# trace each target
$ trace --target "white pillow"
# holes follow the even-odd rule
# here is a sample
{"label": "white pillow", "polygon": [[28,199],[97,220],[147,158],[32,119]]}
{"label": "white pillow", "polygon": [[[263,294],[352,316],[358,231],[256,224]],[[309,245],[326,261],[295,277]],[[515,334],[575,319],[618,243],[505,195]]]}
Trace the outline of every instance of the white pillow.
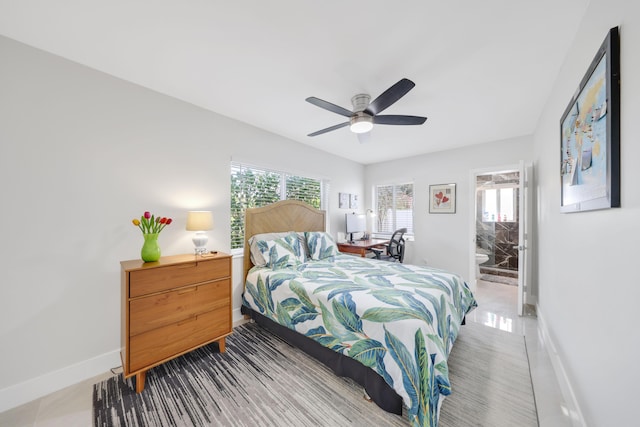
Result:
{"label": "white pillow", "polygon": [[257,240],[256,244],[263,258],[266,262],[266,266],[273,269],[287,268],[297,266],[305,261],[305,255],[297,233],[291,232],[282,237],[269,240]]}
{"label": "white pillow", "polygon": [[332,259],[338,254],[338,250],[336,242],[330,234],[325,232],[305,232],[305,237],[310,259],[315,260]]}
{"label": "white pillow", "polygon": [[262,267],[266,266],[267,262],[263,256],[258,246],[258,241],[264,241],[273,240],[284,237],[292,232],[277,232],[275,233],[266,233],[258,234],[253,236],[249,239],[250,251],[250,255],[251,261],[254,266]]}

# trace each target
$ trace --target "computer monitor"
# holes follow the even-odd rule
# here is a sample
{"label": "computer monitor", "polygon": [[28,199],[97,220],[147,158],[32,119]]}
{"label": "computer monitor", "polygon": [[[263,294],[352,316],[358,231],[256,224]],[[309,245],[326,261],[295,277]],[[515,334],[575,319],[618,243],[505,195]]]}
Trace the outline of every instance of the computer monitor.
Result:
{"label": "computer monitor", "polygon": [[353,235],[355,233],[366,233],[366,214],[360,214],[352,213],[350,214],[345,214],[345,222],[346,226],[345,231],[349,238],[349,242],[354,242]]}

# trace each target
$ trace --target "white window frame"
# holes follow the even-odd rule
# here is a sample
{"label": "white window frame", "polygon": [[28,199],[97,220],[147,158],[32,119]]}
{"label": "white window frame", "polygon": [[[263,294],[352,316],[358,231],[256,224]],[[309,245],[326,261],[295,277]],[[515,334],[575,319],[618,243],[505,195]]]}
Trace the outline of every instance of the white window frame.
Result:
{"label": "white window frame", "polygon": [[[262,167],[242,162],[232,161],[230,171],[231,176],[236,169],[253,170],[260,173],[266,173],[275,174],[280,176],[280,200],[287,200],[286,181],[288,177],[294,177],[313,180],[320,183],[320,209],[327,210],[328,202],[329,184],[329,180],[312,176],[304,176],[298,173],[274,169],[266,167]],[[230,230],[231,234],[231,239],[230,243],[232,248],[231,251],[232,254],[240,254],[243,250],[243,246],[234,248],[234,241],[233,230]],[[229,213],[233,219],[233,211]],[[244,219],[244,210],[242,213]],[[232,193],[230,197],[234,197]]]}
{"label": "white window frame", "polygon": [[[415,184],[411,181],[404,181],[402,182],[397,182],[374,185],[372,189],[373,197],[373,211],[375,216],[373,219],[373,235],[381,237],[390,237],[394,231],[406,224],[398,224],[398,217],[396,213],[397,190],[399,186],[408,185],[412,185],[412,202],[410,220],[410,226],[407,227],[408,231],[405,236],[413,238],[414,234],[415,212]],[[392,187],[393,208],[391,231],[378,231],[378,189],[381,187]]]}

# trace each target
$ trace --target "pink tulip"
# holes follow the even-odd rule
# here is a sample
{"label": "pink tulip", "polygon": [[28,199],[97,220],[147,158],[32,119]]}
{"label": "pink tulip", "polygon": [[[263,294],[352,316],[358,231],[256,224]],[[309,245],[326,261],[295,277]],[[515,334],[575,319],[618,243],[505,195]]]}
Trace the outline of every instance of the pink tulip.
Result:
{"label": "pink tulip", "polygon": [[167,225],[171,224],[172,220],[171,218],[163,217],[152,215],[149,211],[145,211],[143,215],[140,218],[140,220],[136,219],[132,220],[133,224],[138,226],[141,230],[143,234],[160,233],[165,227]]}

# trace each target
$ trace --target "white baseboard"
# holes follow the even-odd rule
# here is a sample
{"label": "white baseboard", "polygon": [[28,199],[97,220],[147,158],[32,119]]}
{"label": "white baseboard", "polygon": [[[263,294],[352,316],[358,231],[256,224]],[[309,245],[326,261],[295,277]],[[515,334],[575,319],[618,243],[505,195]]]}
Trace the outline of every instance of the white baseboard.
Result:
{"label": "white baseboard", "polygon": [[556,347],[550,334],[543,314],[539,305],[536,305],[536,312],[539,330],[543,343],[548,350],[548,354],[562,393],[574,427],[585,427],[587,426],[574,392],[563,364],[557,352]]}
{"label": "white baseboard", "polygon": [[[121,366],[120,353],[119,349],[43,375],[5,388],[0,390],[0,413],[32,401],[67,387],[107,372],[114,367]],[[232,310],[232,317],[234,325],[244,322],[244,317],[238,308]]]}
{"label": "white baseboard", "polygon": [[3,412],[80,382],[105,373],[114,367],[121,365],[119,349],[110,352],[43,375],[8,387],[0,390],[0,412]]}
{"label": "white baseboard", "polygon": [[528,305],[536,306],[536,309],[538,303],[537,298],[536,296],[528,294],[526,294],[525,300]]}
{"label": "white baseboard", "polygon": [[241,307],[240,309],[239,307],[232,310],[232,323],[235,325],[240,322],[244,321],[244,316],[241,312]]}

